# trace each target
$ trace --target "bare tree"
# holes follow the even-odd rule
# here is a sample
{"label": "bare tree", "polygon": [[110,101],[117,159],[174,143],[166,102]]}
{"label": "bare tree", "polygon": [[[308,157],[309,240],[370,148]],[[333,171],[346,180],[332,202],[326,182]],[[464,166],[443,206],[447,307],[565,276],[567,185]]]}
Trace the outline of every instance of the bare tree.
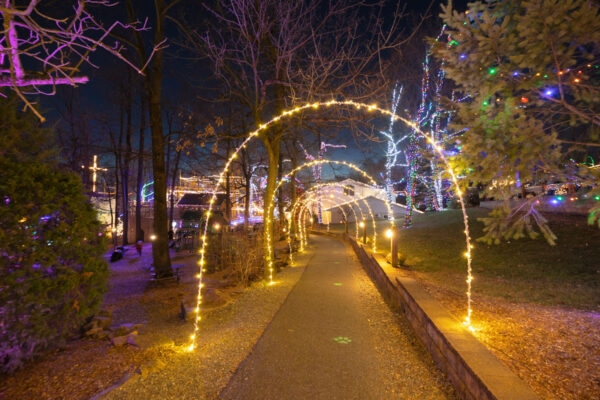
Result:
{"label": "bare tree", "polygon": [[136,21],[126,24],[117,21],[106,27],[89,12],[89,6],[110,6],[114,4],[104,0],[71,0],[71,7],[58,7],[49,5],[44,8],[39,0],[30,0],[26,7],[19,7],[14,0],[4,0],[0,6],[4,29],[0,35],[0,87],[7,87],[14,91],[25,104],[41,121],[45,120],[32,102],[25,97],[30,94],[54,94],[56,86],[65,84],[74,86],[89,81],[87,76],[78,75],[82,64],[94,66],[88,56],[98,49],[102,49],[120,59],[141,73],[145,66],[138,68],[123,55],[123,45],[118,42],[109,43],[108,39],[116,28],[138,31],[147,29],[147,24]]}
{"label": "bare tree", "polygon": [[[314,100],[329,99],[333,96],[349,96],[357,100],[382,98],[386,88],[385,71],[387,67],[382,61],[383,52],[397,50],[405,40],[400,24],[402,13],[400,8],[382,18],[384,3],[369,4],[343,0],[334,2],[267,0],[258,2],[251,0],[218,0],[204,6],[210,15],[208,31],[191,31],[188,47],[209,58],[216,76],[225,86],[227,91],[248,109],[254,126],[259,126],[271,116],[278,114],[290,105]],[[261,133],[260,138],[269,157],[265,209],[270,209],[279,172],[281,138],[289,131],[290,126],[282,122]],[[265,214],[265,230],[273,230],[273,216]]]}

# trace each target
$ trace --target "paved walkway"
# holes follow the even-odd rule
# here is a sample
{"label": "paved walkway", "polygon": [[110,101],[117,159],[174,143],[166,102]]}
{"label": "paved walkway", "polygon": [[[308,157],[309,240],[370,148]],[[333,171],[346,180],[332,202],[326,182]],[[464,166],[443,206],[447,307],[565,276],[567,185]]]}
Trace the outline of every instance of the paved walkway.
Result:
{"label": "paved walkway", "polygon": [[403,320],[390,311],[348,247],[342,242],[323,236],[311,236],[311,244],[315,252],[302,277],[283,304],[247,359],[241,364],[219,397],[225,399],[441,399],[454,397],[447,381],[435,368],[430,358],[418,343]]}

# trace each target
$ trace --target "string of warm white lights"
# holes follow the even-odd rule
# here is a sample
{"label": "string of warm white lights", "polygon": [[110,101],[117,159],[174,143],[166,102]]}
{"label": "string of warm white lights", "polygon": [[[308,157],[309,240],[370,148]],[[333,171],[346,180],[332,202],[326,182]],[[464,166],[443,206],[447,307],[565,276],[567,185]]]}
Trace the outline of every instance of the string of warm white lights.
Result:
{"label": "string of warm white lights", "polygon": [[[373,231],[372,248],[373,252],[376,252],[377,247],[376,246],[377,232],[375,219],[371,208],[369,204],[364,198],[360,200],[364,203],[366,207],[372,223]],[[391,224],[392,229],[394,225],[393,223],[392,223]],[[394,219],[390,219],[391,222]]]}
{"label": "string of warm white lights", "polygon": [[[252,140],[269,127],[282,119],[291,117],[304,111],[315,110],[321,107],[329,108],[334,107],[350,107],[356,110],[365,110],[369,112],[376,112],[390,117],[392,121],[398,120],[406,124],[430,143],[441,159],[455,187],[463,215],[463,221],[465,226],[467,269],[467,315],[464,322],[470,327],[471,316],[472,312],[471,305],[471,282],[473,278],[471,265],[472,261],[471,252],[472,248],[470,236],[466,209],[456,175],[452,169],[441,148],[432,137],[418,128],[415,123],[397,115],[393,112],[379,107],[375,104],[370,105],[350,100],[339,101],[335,100],[330,100],[326,102],[318,102],[310,103],[287,110],[276,116],[269,121],[259,125],[257,129],[249,133],[247,137],[235,150],[227,160],[216,184],[211,194],[199,252],[200,256],[199,264],[197,305],[195,309],[196,315],[194,325],[194,331],[191,337],[191,342],[187,349],[192,352],[195,347],[199,325],[201,320],[200,309],[202,302],[203,273],[207,249],[207,235],[212,209],[216,200],[218,188],[223,184],[224,178],[233,162],[237,157],[239,152]],[[270,214],[265,213],[265,218],[270,218]]]}
{"label": "string of warm white lights", "polygon": [[[290,220],[294,219],[295,211],[300,204],[304,201],[308,201],[320,196],[320,189],[324,187],[342,187],[341,183],[335,182],[331,182],[327,183],[323,183],[315,185],[306,191],[297,198],[292,208],[291,213],[291,218]],[[349,202],[333,204],[335,205],[331,208],[340,208],[340,209],[346,220],[347,220],[347,216],[343,208],[344,205],[348,205],[354,214],[354,218],[356,222],[356,237],[360,236],[359,235],[358,230],[358,220],[357,215],[353,207],[348,204],[353,203],[357,205],[361,214],[362,219],[364,219],[361,208],[357,204],[358,199],[354,199]],[[291,252],[291,245],[288,241],[288,243]]]}
{"label": "string of warm white lights", "polygon": [[[315,165],[330,164],[342,165],[351,169],[357,172],[367,179],[372,184],[376,187],[376,183],[374,179],[355,164],[344,161],[329,160],[324,159],[320,160],[314,160],[303,164],[293,169],[281,178],[276,185],[270,198],[264,202],[268,205],[264,212],[264,218],[269,226],[271,222],[270,220],[274,206],[274,195],[287,179],[294,176],[297,172]],[[267,264],[267,268],[269,275],[269,280],[272,285],[273,281],[274,263],[272,233],[266,231],[265,235],[267,242],[266,248],[267,252],[266,258]],[[391,207],[386,198],[385,203],[388,210],[388,215],[392,215]],[[393,227],[394,221],[390,220],[391,227]]]}

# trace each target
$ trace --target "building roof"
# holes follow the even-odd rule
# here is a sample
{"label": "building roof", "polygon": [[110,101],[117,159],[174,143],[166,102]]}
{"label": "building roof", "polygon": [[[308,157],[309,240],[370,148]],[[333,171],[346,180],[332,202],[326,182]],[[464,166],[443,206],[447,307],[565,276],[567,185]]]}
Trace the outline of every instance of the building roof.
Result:
{"label": "building roof", "polygon": [[[373,196],[367,196],[367,197],[349,201],[337,204],[331,206],[323,207],[324,210],[331,210],[347,204],[352,204],[359,201],[358,206],[364,200],[371,204],[378,203],[385,204],[385,201],[377,197]],[[406,209],[406,206],[401,204],[391,202],[390,205],[391,208]]]}

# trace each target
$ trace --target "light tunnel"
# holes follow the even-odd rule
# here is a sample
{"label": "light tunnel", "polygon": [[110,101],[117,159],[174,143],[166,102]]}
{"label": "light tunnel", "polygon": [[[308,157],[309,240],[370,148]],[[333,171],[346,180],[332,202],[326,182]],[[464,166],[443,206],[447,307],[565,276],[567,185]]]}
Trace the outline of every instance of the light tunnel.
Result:
{"label": "light tunnel", "polygon": [[[201,289],[203,285],[203,275],[208,242],[206,237],[214,204],[216,200],[218,190],[231,166],[241,150],[252,140],[272,125],[283,119],[289,118],[303,111],[317,110],[322,107],[327,108],[348,107],[358,111],[375,112],[390,117],[392,121],[401,121],[412,129],[417,134],[426,140],[437,154],[445,167],[445,171],[449,174],[461,207],[463,217],[466,248],[465,256],[467,261],[467,292],[467,314],[463,323],[470,327],[472,311],[471,304],[472,258],[471,252],[472,248],[465,203],[458,179],[446,157],[441,146],[435,141],[434,137],[418,128],[415,123],[394,113],[390,110],[382,108],[374,104],[369,104],[347,100],[340,101],[336,100],[331,100],[324,102],[314,102],[286,110],[265,123],[259,125],[257,129],[249,133],[245,140],[238,146],[227,160],[216,184],[211,194],[199,252],[200,258],[198,262],[199,266],[199,271],[197,275],[198,283],[197,301],[195,309],[196,314],[193,333],[190,338],[191,342],[187,348],[188,352],[194,350],[201,318],[200,307],[202,303],[202,296]],[[271,206],[268,214],[265,211],[265,218],[270,218]],[[272,258],[270,261],[272,269]]]}

